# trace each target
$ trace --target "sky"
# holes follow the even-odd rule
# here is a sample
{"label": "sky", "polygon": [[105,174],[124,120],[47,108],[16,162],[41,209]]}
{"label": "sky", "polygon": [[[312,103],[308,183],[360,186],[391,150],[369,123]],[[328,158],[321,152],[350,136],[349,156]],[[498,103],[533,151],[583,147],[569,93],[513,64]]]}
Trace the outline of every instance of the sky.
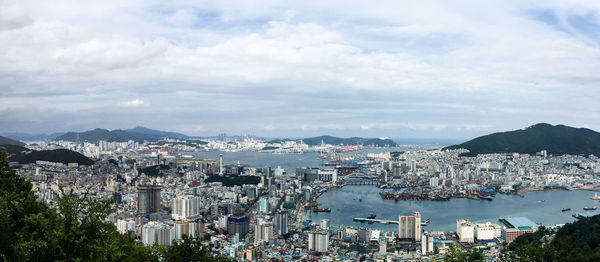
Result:
{"label": "sky", "polygon": [[89,130],[94,128],[123,129],[140,126],[200,136],[222,133],[282,137],[306,137],[316,135],[410,138],[470,138],[493,132],[518,129],[542,122],[600,130],[600,0],[411,1],[203,1],[105,0],[101,1],[57,0],[48,1],[0,0],[0,132],[44,133]]}

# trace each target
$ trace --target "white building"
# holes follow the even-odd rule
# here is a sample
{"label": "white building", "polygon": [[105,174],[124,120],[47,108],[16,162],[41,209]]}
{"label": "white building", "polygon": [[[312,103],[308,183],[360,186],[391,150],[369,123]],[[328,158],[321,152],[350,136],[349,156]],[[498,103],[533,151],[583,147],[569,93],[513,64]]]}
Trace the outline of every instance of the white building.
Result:
{"label": "white building", "polygon": [[329,236],[328,232],[324,231],[313,231],[308,233],[308,250],[312,251],[321,252],[327,252],[328,247],[329,243]]}
{"label": "white building", "polygon": [[171,241],[175,238],[175,229],[173,229],[168,225],[161,222],[152,221],[143,226],[142,233],[142,241],[144,245],[151,245],[156,242],[157,244],[171,245]]}
{"label": "white building", "polygon": [[134,231],[136,231],[135,226],[136,228],[136,224],[134,220],[130,219],[125,220],[119,219],[117,221],[117,228],[120,233],[125,234],[130,231],[136,232]]}
{"label": "white building", "polygon": [[178,196],[172,200],[172,218],[175,220],[190,220],[195,218],[199,216],[201,211],[202,203],[200,197],[190,196]]}
{"label": "white building", "polygon": [[457,222],[457,233],[459,237],[459,241],[462,242],[474,243],[474,224],[472,223],[467,219],[458,219]]}
{"label": "white building", "polygon": [[485,223],[477,223],[475,226],[475,237],[479,240],[490,240],[494,239],[496,230],[495,229],[491,222],[487,222]]}
{"label": "white building", "polygon": [[269,222],[260,222],[255,225],[255,245],[257,245],[263,242],[268,243],[270,239],[273,235],[273,224]]}

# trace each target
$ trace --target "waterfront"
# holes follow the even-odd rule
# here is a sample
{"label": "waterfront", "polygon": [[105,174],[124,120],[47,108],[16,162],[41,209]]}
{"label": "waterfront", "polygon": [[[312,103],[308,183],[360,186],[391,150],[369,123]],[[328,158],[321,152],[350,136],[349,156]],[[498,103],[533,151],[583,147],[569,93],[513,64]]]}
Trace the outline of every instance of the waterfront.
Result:
{"label": "waterfront", "polygon": [[[236,164],[239,160],[239,163],[253,167],[263,167],[268,166],[274,169],[279,166],[285,170],[288,174],[294,174],[297,167],[320,167],[328,160],[322,160],[319,153],[289,154],[275,154],[268,152],[242,151],[235,152],[212,150],[213,151],[193,152],[183,152],[187,155],[191,155],[196,158],[207,159],[219,159],[219,154],[223,153],[223,160],[225,164]],[[369,153],[375,153],[401,151],[405,151],[408,149],[402,148],[365,148],[365,149],[357,151],[345,153],[340,153],[337,155],[350,155],[354,156],[359,155],[365,155]],[[419,149],[412,149],[413,151]]]}
{"label": "waterfront", "polygon": [[[314,213],[306,211],[304,218],[317,222],[322,219],[330,219],[332,225],[349,225],[357,227],[366,227],[388,231],[397,231],[397,226],[393,224],[371,224],[352,221],[354,217],[365,217],[371,213],[377,214],[377,219],[396,220],[399,214],[411,214],[415,211],[420,211],[424,220],[430,218],[430,224],[423,229],[430,231],[456,231],[456,219],[467,218],[474,222],[487,221],[498,223],[498,218],[521,216],[525,216],[536,222],[546,225],[552,225],[575,221],[571,214],[585,212],[582,208],[586,206],[599,206],[600,202],[589,199],[593,194],[593,192],[581,190],[569,191],[538,191],[528,193],[524,196],[497,194],[493,201],[486,201],[466,199],[452,199],[448,201],[394,201],[381,199],[378,188],[374,186],[360,185],[351,185],[338,188],[331,188],[320,196],[317,201],[321,207],[331,208],[331,213]],[[562,208],[571,208],[570,212],[561,212]]]}

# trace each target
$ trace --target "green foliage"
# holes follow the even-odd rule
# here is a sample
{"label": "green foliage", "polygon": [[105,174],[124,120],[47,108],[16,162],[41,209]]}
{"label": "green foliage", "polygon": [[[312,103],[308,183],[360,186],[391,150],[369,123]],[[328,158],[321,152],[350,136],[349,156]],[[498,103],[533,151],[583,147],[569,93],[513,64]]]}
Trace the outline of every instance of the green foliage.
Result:
{"label": "green foliage", "polygon": [[77,135],[79,134],[79,141],[83,142],[84,141],[95,143],[101,140],[105,141],[126,142],[130,140],[137,142],[152,141],[156,141],[160,140],[164,136],[153,134],[149,134],[139,133],[131,131],[125,130],[115,130],[111,131],[104,129],[97,128],[97,129],[92,130],[79,133],[76,132],[69,132],[58,137],[53,140],[77,141]]}
{"label": "green foliage", "polygon": [[30,182],[15,173],[8,165],[6,152],[0,151],[0,261],[223,261],[223,258],[213,258],[208,250],[201,247],[199,240],[189,239],[177,243],[171,247],[160,246],[148,247],[133,241],[126,235],[119,233],[111,222],[107,221],[107,217],[111,212],[111,201],[90,199],[86,194],[80,196],[71,192],[63,192],[58,197],[56,210],[48,207],[45,203],[38,200]]}
{"label": "green foliage", "polygon": [[521,235],[510,244],[502,253],[502,261],[600,261],[600,215],[588,218],[584,218],[576,222],[567,224],[555,232],[542,227],[538,232]]}
{"label": "green foliage", "polygon": [[12,139],[2,136],[0,136],[0,145],[12,145],[21,146],[25,146],[25,143],[22,142],[17,140]]}
{"label": "green foliage", "polygon": [[450,248],[449,252],[445,255],[444,260],[444,261],[453,262],[483,262],[485,259],[484,255],[483,255],[479,249],[474,248],[466,249],[466,250],[460,247],[455,246],[451,248]]}
{"label": "green foliage", "polygon": [[447,147],[443,149],[456,149],[463,148],[469,150],[468,156],[476,156],[477,154],[498,153],[510,153],[515,152],[533,154],[542,150],[547,150],[549,154],[553,154],[557,155],[568,154],[579,155],[577,154],[590,155],[588,154],[600,155],[600,134],[592,130],[584,128],[575,128],[562,125],[553,126],[548,124],[541,123],[524,129],[506,132],[501,132],[479,137],[461,144]]}
{"label": "green foliage", "polygon": [[45,150],[37,151],[33,150],[27,153],[20,153],[12,155],[10,158],[11,161],[15,161],[24,164],[34,163],[39,160],[46,161],[63,163],[64,164],[73,163],[77,163],[80,165],[91,165],[95,162],[87,157],[77,152],[66,149],[56,149],[52,150]]}
{"label": "green foliage", "polygon": [[165,261],[174,262],[211,262],[232,261],[227,258],[218,256],[211,256],[209,248],[202,246],[200,240],[196,238],[189,238],[184,235],[183,239],[179,241],[174,241],[172,246],[167,247],[161,246],[155,246],[154,248],[158,249],[162,257]]}
{"label": "green foliage", "polygon": [[169,165],[164,165],[160,164],[162,165],[157,165],[149,166],[139,170],[140,173],[143,173],[147,175],[148,176],[157,176],[161,175],[162,177],[162,172],[160,171],[167,171],[171,168],[170,167]]}
{"label": "green foliage", "polygon": [[260,177],[256,176],[211,176],[205,180],[206,183],[217,182],[222,182],[223,186],[227,186],[229,187],[237,185],[242,186],[240,185],[249,184],[253,184],[255,185],[260,183]]}

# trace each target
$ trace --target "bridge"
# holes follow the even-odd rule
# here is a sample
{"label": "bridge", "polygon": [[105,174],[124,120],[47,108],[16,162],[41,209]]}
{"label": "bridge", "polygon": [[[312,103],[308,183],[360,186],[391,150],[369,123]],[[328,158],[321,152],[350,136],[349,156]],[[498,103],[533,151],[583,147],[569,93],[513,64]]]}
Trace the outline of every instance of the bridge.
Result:
{"label": "bridge", "polygon": [[375,180],[344,180],[344,185],[378,185],[379,183],[379,181]]}
{"label": "bridge", "polygon": [[374,174],[372,175],[367,174],[365,173],[359,172],[355,172],[343,177],[346,178],[358,178],[371,179],[375,179],[379,177],[379,176]]}

